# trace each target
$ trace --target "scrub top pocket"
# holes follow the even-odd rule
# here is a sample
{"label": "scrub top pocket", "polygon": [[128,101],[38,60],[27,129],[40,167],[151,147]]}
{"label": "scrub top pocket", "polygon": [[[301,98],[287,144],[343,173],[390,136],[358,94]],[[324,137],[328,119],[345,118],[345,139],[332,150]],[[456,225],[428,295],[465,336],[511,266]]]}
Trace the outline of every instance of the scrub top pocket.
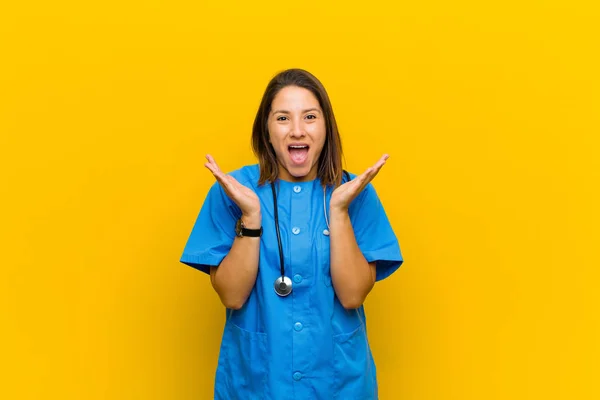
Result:
{"label": "scrub top pocket", "polygon": [[266,333],[252,332],[242,329],[229,320],[225,327],[216,375],[215,390],[217,400],[221,398],[231,400],[263,399],[265,395],[267,378],[267,337]]}
{"label": "scrub top pocket", "polygon": [[325,285],[329,287],[332,285],[331,275],[330,270],[330,240],[329,236],[319,232],[319,238],[316,242],[319,246],[317,250],[319,255],[318,259],[319,261],[319,271]]}
{"label": "scrub top pocket", "polygon": [[333,363],[334,369],[334,399],[345,400],[374,400],[378,398],[378,393],[375,368],[363,323],[352,332],[340,334],[333,337],[334,341]]}

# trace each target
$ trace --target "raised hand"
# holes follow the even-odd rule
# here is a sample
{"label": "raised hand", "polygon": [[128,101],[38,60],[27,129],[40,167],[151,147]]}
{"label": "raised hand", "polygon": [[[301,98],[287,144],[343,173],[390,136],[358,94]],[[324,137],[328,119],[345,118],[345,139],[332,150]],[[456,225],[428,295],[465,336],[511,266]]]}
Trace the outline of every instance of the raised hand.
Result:
{"label": "raised hand", "polygon": [[211,155],[206,155],[207,162],[204,164],[206,168],[210,170],[231,200],[236,203],[242,212],[243,216],[248,217],[253,219],[260,218],[260,202],[258,197],[254,191],[238,182],[235,178],[222,172]]}
{"label": "raised hand", "polygon": [[351,202],[367,185],[378,173],[390,155],[384,154],[375,165],[371,166],[363,173],[352,180],[341,185],[333,191],[330,203],[330,211],[347,211]]}

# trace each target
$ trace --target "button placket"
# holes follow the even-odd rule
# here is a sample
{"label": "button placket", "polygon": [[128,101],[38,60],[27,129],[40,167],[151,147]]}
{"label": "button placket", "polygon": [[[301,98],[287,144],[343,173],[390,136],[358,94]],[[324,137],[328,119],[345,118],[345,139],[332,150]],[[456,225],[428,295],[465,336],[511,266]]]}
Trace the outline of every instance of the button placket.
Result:
{"label": "button placket", "polygon": [[[292,278],[295,284],[310,283],[304,279],[312,276],[309,272],[311,242],[310,237],[313,232],[310,228],[311,203],[313,187],[307,184],[298,184],[291,187],[291,205],[289,225],[289,230],[292,252],[291,268],[294,274]],[[298,290],[294,291],[292,315],[293,351],[292,374],[294,381],[299,381],[305,378],[301,370],[309,363],[310,353],[305,350],[308,338],[304,332],[305,324],[310,322],[310,317],[307,308],[306,296],[311,295],[306,289],[306,285],[298,285]]]}

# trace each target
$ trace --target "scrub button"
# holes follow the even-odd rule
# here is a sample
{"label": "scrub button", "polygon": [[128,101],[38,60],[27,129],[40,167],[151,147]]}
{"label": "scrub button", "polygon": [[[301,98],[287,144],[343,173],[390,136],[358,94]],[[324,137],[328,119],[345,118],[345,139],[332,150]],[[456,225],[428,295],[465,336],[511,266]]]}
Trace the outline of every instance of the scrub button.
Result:
{"label": "scrub button", "polygon": [[329,230],[328,229],[324,229],[326,230],[323,230],[323,234],[326,236],[329,236],[330,234]]}
{"label": "scrub button", "polygon": [[294,275],[293,279],[295,283],[300,283],[302,280],[303,279],[301,275],[299,274],[295,274],[297,275]]}
{"label": "scrub button", "polygon": [[292,229],[292,233],[296,235],[299,234],[300,230],[298,227],[293,227]]}
{"label": "scrub button", "polygon": [[300,331],[303,329],[303,325],[299,322],[298,322],[294,324],[294,329],[299,332]]}
{"label": "scrub button", "polygon": [[297,381],[300,381],[298,380],[302,379],[302,374],[299,372],[295,372],[293,375],[293,379]]}
{"label": "scrub button", "polygon": [[300,191],[302,190],[300,186],[294,186],[293,191],[294,189],[295,194],[296,193],[302,192]]}

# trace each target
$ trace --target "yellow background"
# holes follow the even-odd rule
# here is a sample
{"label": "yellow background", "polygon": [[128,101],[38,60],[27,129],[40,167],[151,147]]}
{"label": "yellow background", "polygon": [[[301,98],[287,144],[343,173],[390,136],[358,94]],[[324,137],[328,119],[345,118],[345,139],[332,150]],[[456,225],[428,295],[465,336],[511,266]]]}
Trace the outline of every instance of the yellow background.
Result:
{"label": "yellow background", "polygon": [[204,274],[177,262],[213,177],[202,165],[209,151],[226,171],[254,162],[249,143],[252,121],[267,81],[282,68],[302,67],[316,74],[328,89],[343,137],[347,169],[359,173],[386,151],[392,156],[374,182],[398,236],[406,262],[391,278],[377,284],[367,302],[370,338],[377,364],[382,399],[600,399],[600,325],[598,285],[599,113],[598,10],[591,1],[410,1],[393,5],[380,2],[258,2],[136,1],[4,2],[0,9],[0,168],[1,174],[0,399],[209,399],[225,313]]}

